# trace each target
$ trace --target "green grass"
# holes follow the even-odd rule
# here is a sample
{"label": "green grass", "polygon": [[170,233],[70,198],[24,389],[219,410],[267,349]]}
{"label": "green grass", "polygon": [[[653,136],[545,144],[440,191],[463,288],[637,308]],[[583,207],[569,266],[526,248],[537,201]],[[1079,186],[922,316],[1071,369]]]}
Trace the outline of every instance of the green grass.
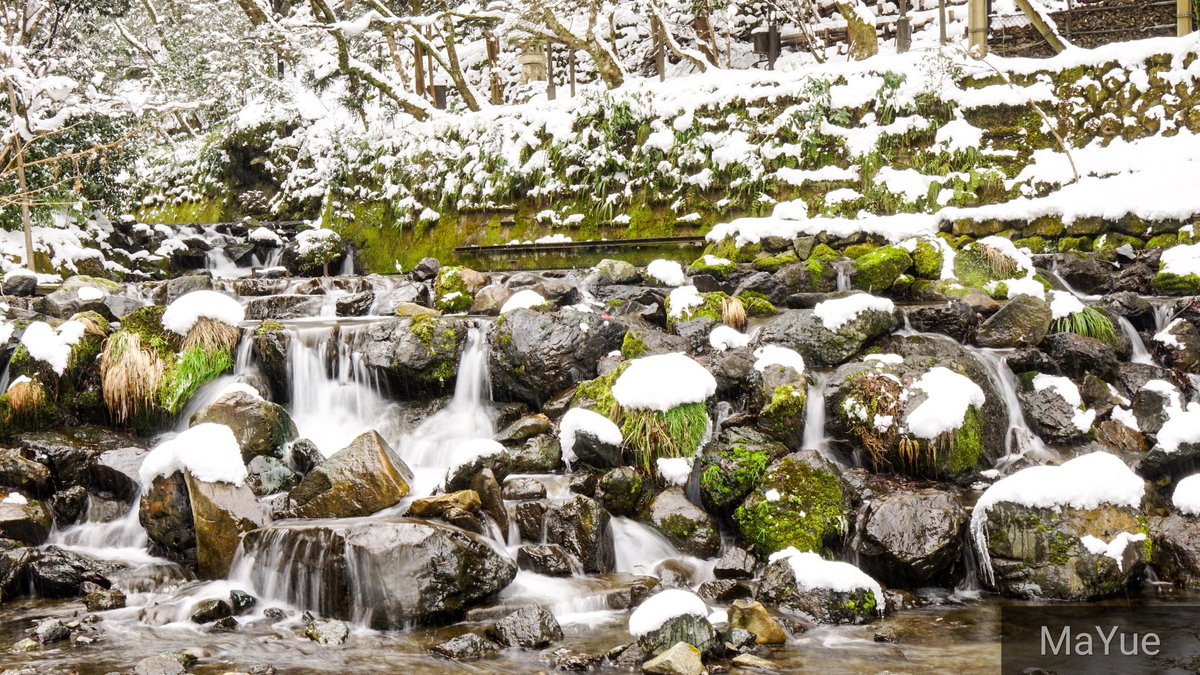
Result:
{"label": "green grass", "polygon": [[209,353],[200,348],[194,348],[183,353],[167,372],[159,395],[162,408],[169,414],[173,415],[179,412],[200,387],[234,366],[231,354],[224,352]]}
{"label": "green grass", "polygon": [[632,452],[637,467],[650,476],[657,475],[657,460],[661,458],[688,457],[695,454],[709,428],[707,407],[702,403],[693,403],[675,407],[665,412],[637,410],[624,411],[621,428],[625,442]]}
{"label": "green grass", "polygon": [[1081,311],[1072,313],[1065,317],[1054,320],[1051,326],[1051,333],[1071,333],[1099,340],[1111,346],[1116,345],[1117,341],[1115,328],[1112,322],[1105,314],[1091,307],[1086,307]]}

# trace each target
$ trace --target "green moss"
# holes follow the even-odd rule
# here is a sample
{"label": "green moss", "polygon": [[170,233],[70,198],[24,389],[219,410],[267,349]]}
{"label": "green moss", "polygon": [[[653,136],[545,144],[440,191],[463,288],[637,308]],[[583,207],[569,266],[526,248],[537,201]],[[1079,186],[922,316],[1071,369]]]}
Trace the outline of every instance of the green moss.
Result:
{"label": "green moss", "polygon": [[678,322],[699,319],[710,319],[718,322],[722,322],[722,307],[724,302],[729,296],[721,291],[702,294],[702,304],[686,309],[677,317],[673,317],[669,297],[666,304],[668,329],[673,329]]}
{"label": "green moss", "polygon": [[632,331],[628,331],[623,338],[621,350],[622,355],[627,359],[636,359],[643,355],[646,351],[646,344]]}
{"label": "green moss", "polygon": [[763,428],[775,437],[783,439],[793,434],[804,419],[805,411],[806,391],[786,385],[779,385],[773,392],[771,398],[759,413],[759,421]]}
{"label": "green moss", "polygon": [[460,274],[465,268],[450,266],[440,268],[435,284],[435,305],[437,309],[447,313],[460,313],[468,311],[473,303],[473,298]]}
{"label": "green moss", "polygon": [[1019,248],[1025,248],[1029,249],[1031,253],[1038,254],[1043,253],[1047,251],[1047,244],[1044,238],[1040,236],[1032,236],[1013,240],[1013,243]]}
{"label": "green moss", "polygon": [[825,244],[818,244],[813,250],[805,262],[805,266],[812,286],[814,290],[820,288],[824,282],[832,281],[837,273],[829,263],[842,259],[842,256]]}
{"label": "green moss", "polygon": [[755,270],[769,272],[775,272],[784,266],[798,261],[799,259],[794,251],[788,251],[774,256],[768,256],[756,258],[753,262],[753,266]]}
{"label": "green moss", "polygon": [[[734,513],[734,520],[743,538],[761,558],[790,546],[802,551],[818,551],[831,539],[843,530],[845,520],[844,497],[840,482],[836,476],[826,471],[813,468],[795,456],[783,458],[769,469],[760,486]],[[774,489],[780,497],[773,501],[766,498],[765,492]]]}
{"label": "green moss", "polygon": [[746,291],[741,293],[737,296],[744,306],[747,316],[754,317],[774,316],[778,313],[778,309],[761,293],[750,291]]}
{"label": "green moss", "polygon": [[268,319],[263,321],[256,330],[256,337],[263,337],[269,334],[285,330],[283,324],[277,321]]}
{"label": "green moss", "polygon": [[854,286],[868,292],[878,292],[890,289],[900,275],[910,268],[913,262],[912,258],[907,251],[899,247],[887,246],[866,252],[855,259],[856,273],[854,279]]}
{"label": "green moss", "polygon": [[223,352],[210,353],[198,347],[182,353],[170,366],[165,374],[163,383],[159,391],[159,399],[162,409],[169,414],[177,414],[191,398],[200,387],[232,368],[234,364],[231,354]]}
{"label": "green moss", "polygon": [[1163,249],[1173,247],[1179,243],[1179,235],[1172,233],[1156,235],[1148,240],[1145,245],[1146,248],[1159,248]]}
{"label": "green moss", "polygon": [[1163,272],[1159,272],[1154,278],[1152,284],[1154,289],[1161,294],[1171,296],[1185,296],[1200,295],[1200,276],[1194,274],[1184,275],[1179,275]]}
{"label": "green moss", "polygon": [[758,256],[762,249],[761,245],[756,243],[748,243],[739,247],[733,239],[727,238],[709,244],[705,249],[703,255],[707,255],[728,260],[735,263],[751,263]]}
{"label": "green moss", "polygon": [[1090,238],[1086,237],[1064,237],[1058,241],[1058,252],[1079,251],[1086,252],[1092,250],[1092,242]]}
{"label": "green moss", "polygon": [[876,245],[864,243],[862,244],[854,244],[846,247],[843,252],[844,257],[856,260],[867,254],[871,253],[877,250]]}
{"label": "green moss", "polygon": [[693,262],[688,268],[689,275],[707,274],[720,279],[727,279],[733,272],[736,268],[733,262],[727,259],[713,256],[705,255]]}
{"label": "green moss", "polygon": [[954,264],[955,275],[961,284],[969,288],[982,289],[993,281],[1002,281],[1023,276],[1024,272],[1016,267],[1016,263],[998,250],[982,244],[972,243],[962,248],[955,257]]}
{"label": "green moss", "polygon": [[984,455],[983,444],[983,414],[978,408],[969,407],[964,416],[963,424],[951,433],[948,456],[944,458],[939,457],[939,474],[948,477],[964,476],[972,472]]}
{"label": "green moss", "polygon": [[616,381],[629,365],[628,361],[611,371],[594,379],[580,383],[572,400],[572,406],[582,406],[610,419],[616,418],[619,412],[619,406],[612,394],[611,390]]}
{"label": "green moss", "polygon": [[139,335],[140,343],[144,348],[154,349],[165,362],[170,363],[173,357],[178,338],[176,335],[165,330],[162,324],[162,316],[166,308],[162,306],[150,306],[135,310],[121,319],[121,332]]}
{"label": "green moss", "polygon": [[1064,565],[1069,562],[1071,546],[1064,535],[1060,532],[1056,532],[1050,542],[1047,560],[1051,563],[1057,565]]}
{"label": "green moss", "polygon": [[770,459],[766,452],[750,448],[742,443],[736,443],[727,451],[705,459],[714,462],[702,471],[700,478],[700,487],[702,500],[707,507],[719,513],[726,514],[730,512],[751,492],[757,488],[765,472]]}
{"label": "green moss", "polygon": [[711,427],[707,409],[704,403],[692,403],[674,407],[664,412],[649,410],[623,410],[620,426],[624,440],[634,457],[637,465],[646,475],[657,475],[657,458],[693,457]]}
{"label": "green moss", "polygon": [[943,254],[940,248],[926,239],[921,239],[916,244],[912,256],[915,275],[920,278],[933,280],[940,279],[943,263]]}

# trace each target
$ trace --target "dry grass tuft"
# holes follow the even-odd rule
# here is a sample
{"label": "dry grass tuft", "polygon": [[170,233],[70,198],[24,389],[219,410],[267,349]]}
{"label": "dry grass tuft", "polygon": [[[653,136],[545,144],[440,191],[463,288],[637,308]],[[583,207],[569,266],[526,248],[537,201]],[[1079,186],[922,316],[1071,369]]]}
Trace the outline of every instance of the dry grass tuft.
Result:
{"label": "dry grass tuft", "polygon": [[744,331],[747,321],[747,315],[745,307],[741,300],[736,297],[727,297],[722,300],[721,312],[723,323],[726,325],[739,331]]}
{"label": "dry grass tuft", "polygon": [[181,351],[185,352],[194,348],[199,348],[208,354],[223,353],[232,354],[236,348],[242,336],[241,328],[234,327],[206,317],[201,317],[184,338]]}
{"label": "dry grass tuft", "polygon": [[103,397],[113,419],[121,424],[127,424],[155,409],[159,390],[167,367],[155,350],[143,346],[138,334],[119,332],[107,341],[101,357],[101,372]]}
{"label": "dry grass tuft", "polygon": [[[36,417],[46,403],[46,392],[42,385],[36,380],[29,380],[14,383],[6,393],[9,406],[9,417],[15,419],[24,419]],[[12,422],[11,418],[5,422]]]}

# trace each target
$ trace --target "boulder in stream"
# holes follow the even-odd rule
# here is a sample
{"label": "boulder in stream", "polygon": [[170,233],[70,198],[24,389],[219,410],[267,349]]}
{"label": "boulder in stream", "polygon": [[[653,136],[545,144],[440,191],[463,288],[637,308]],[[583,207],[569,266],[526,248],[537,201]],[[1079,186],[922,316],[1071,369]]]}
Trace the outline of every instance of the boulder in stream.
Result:
{"label": "boulder in stream", "polygon": [[227,425],[233,432],[241,449],[243,461],[249,463],[254,457],[263,456],[281,458],[286,445],[297,437],[297,429],[286,410],[281,406],[245,391],[232,391],[221,396],[206,408],[195,415],[190,422],[192,426],[208,422]]}
{"label": "boulder in stream", "polygon": [[293,515],[303,518],[345,518],[369,515],[396,504],[409,493],[413,473],[378,433],[372,430],[359,436],[348,446],[337,452],[313,468],[289,494]]}
{"label": "boulder in stream", "polygon": [[837,366],[851,359],[873,340],[892,331],[897,325],[891,301],[863,294],[857,294],[846,297],[823,301],[813,310],[788,310],[766,321],[757,337],[757,345],[774,344],[790,348],[801,354],[806,364],[817,367]]}

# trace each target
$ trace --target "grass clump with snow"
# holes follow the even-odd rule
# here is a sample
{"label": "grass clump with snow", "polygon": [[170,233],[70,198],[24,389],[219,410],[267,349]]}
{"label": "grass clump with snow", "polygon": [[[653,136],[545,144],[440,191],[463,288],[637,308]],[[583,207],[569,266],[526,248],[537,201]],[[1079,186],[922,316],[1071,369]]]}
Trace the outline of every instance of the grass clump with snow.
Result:
{"label": "grass clump with snow", "polygon": [[436,308],[446,313],[464,313],[470,310],[473,303],[473,297],[466,283],[462,277],[463,267],[443,267],[439,271],[435,284],[435,304]]}
{"label": "grass clump with snow", "polygon": [[1095,339],[1105,343],[1111,347],[1115,347],[1117,343],[1117,336],[1115,327],[1111,319],[1102,312],[1092,307],[1084,307],[1079,310],[1058,318],[1053,319],[1050,329],[1050,333],[1070,333]]}

